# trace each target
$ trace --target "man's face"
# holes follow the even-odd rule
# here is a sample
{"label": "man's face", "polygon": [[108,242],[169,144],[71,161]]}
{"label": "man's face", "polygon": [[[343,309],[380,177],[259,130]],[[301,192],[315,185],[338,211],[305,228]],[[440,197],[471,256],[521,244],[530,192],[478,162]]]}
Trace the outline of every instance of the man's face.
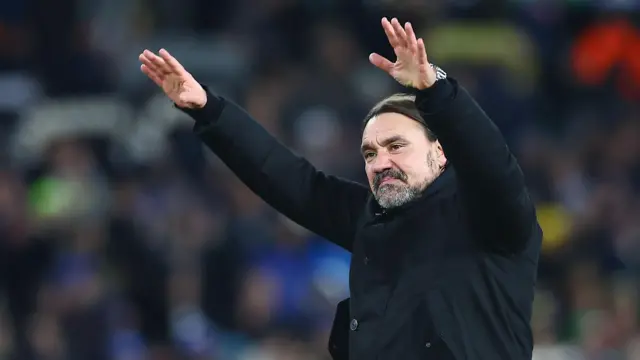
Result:
{"label": "man's face", "polygon": [[407,203],[420,196],[422,192],[440,173],[446,161],[439,142],[429,140],[422,125],[413,119],[397,113],[385,113],[374,117],[368,122],[364,130],[361,149],[365,164],[365,169],[371,190],[382,208],[393,208]]}

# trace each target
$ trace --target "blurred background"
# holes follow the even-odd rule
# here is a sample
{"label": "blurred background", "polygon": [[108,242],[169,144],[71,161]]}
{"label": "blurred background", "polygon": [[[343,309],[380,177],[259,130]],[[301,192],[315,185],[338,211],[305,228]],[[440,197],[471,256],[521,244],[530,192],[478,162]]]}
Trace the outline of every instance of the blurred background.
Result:
{"label": "blurred background", "polygon": [[536,360],[589,359],[640,359],[640,334],[638,327],[640,256],[640,107],[640,30],[637,26],[640,2],[633,0],[184,0],[2,0],[0,12],[0,359],[94,360],[181,359],[262,360],[326,360],[326,344],[336,302],[348,296],[349,254],[291,223],[250,193],[191,133],[191,121],[182,116],[139,71],[138,54],[144,49],[167,48],[201,81],[247,108],[269,131],[325,171],[364,181],[363,165],[358,153],[361,120],[371,105],[400,88],[366,61],[370,51],[392,56],[379,22],[382,15],[412,22],[427,45],[429,57],[468,88],[503,131],[525,170],[545,235],[533,321]]}

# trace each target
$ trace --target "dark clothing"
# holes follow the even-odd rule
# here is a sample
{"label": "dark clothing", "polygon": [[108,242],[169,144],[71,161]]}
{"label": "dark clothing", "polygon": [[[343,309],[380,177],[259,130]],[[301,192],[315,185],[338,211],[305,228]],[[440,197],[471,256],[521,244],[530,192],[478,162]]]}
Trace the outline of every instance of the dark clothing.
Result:
{"label": "dark clothing", "polygon": [[378,206],[368,187],[324,174],[278,142],[236,105],[209,93],[209,102],[202,110],[186,110],[196,121],[195,132],[250,188],[272,206],[301,225],[352,252],[350,279],[351,299],[339,304],[329,347],[334,359],[368,360],[457,359],[516,360],[532,358],[533,342],[529,324],[542,234],[519,167],[497,128],[472,99],[469,94],[452,79],[438,81],[432,88],[418,92],[416,102],[428,126],[439,138],[450,165],[426,190],[420,199],[401,207],[386,211]]}
{"label": "dark clothing", "polygon": [[31,359],[35,358],[30,341],[30,320],[37,306],[38,294],[41,283],[46,279],[46,273],[53,261],[55,253],[52,243],[53,239],[48,237],[43,238],[29,235],[25,238],[10,235],[11,232],[4,232],[0,229],[0,265],[0,295],[7,299],[7,308],[11,316],[13,330],[14,356],[20,359]]}

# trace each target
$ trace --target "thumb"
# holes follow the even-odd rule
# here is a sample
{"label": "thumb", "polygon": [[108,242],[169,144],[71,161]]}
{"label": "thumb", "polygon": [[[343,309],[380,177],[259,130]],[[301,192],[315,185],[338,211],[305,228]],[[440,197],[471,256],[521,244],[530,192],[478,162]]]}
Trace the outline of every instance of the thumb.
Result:
{"label": "thumb", "polygon": [[392,70],[393,66],[393,63],[389,60],[382,56],[376,53],[372,53],[369,57],[370,62],[375,66],[384,71],[388,73]]}

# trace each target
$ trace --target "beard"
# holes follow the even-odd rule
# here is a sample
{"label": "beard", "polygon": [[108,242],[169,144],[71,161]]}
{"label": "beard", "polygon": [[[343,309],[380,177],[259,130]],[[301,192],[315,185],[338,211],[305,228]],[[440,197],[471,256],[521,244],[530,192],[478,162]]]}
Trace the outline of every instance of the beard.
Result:
{"label": "beard", "polygon": [[[441,173],[442,169],[439,168],[431,154],[427,154],[427,163],[432,172],[425,180],[416,185],[409,185],[407,181],[408,177],[405,173],[398,169],[388,169],[377,174],[374,179],[374,196],[379,205],[384,209],[390,209],[402,206],[419,198],[427,186]],[[399,181],[388,183],[380,184],[386,178],[391,178]]]}
{"label": "beard", "polygon": [[389,209],[402,206],[418,198],[422,192],[422,189],[410,186],[406,184],[384,184],[376,191],[375,198],[380,206],[385,209]]}

